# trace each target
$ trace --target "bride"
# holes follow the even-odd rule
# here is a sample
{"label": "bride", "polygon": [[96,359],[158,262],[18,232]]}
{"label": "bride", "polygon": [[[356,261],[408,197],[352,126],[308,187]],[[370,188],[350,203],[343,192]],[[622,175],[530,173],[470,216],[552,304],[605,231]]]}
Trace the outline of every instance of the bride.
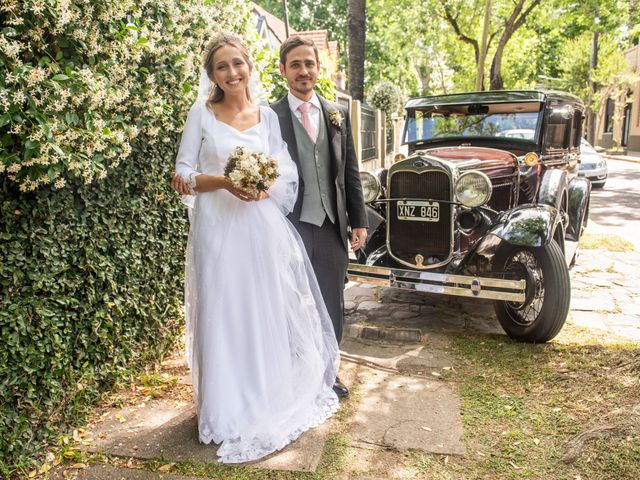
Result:
{"label": "bride", "polygon": [[[221,462],[234,463],[255,460],[284,447],[306,430],[323,422],[338,409],[338,400],[332,388],[336,377],[339,355],[332,325],[300,237],[286,218],[296,201],[298,172],[282,139],[277,116],[270,108],[251,104],[248,86],[253,67],[245,44],[236,35],[220,34],[208,44],[203,67],[214,87],[208,98],[196,101],[188,114],[177,159],[172,187],[179,192],[196,194],[187,249],[185,285],[186,333],[187,356],[191,367],[197,410],[200,442],[220,444],[217,452]],[[256,197],[236,188],[222,175],[229,153],[239,145],[278,159],[279,177],[271,188]]]}

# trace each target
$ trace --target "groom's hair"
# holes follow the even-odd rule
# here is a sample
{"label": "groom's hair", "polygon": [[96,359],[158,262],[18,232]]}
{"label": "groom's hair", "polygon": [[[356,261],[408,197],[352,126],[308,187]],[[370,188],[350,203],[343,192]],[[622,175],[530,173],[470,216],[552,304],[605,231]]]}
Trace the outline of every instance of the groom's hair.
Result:
{"label": "groom's hair", "polygon": [[287,55],[291,50],[300,46],[305,46],[312,47],[315,55],[316,61],[319,61],[319,55],[318,50],[315,44],[312,40],[306,39],[299,36],[291,36],[282,43],[280,47],[280,63],[286,66]]}

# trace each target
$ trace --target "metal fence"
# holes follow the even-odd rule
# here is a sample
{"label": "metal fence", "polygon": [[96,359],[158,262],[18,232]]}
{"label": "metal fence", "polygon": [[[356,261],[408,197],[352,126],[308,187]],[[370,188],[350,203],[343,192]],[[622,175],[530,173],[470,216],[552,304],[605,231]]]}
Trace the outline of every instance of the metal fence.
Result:
{"label": "metal fence", "polygon": [[365,161],[377,158],[376,131],[376,114],[375,110],[362,104],[361,111],[361,126],[362,148],[362,161]]}
{"label": "metal fence", "polygon": [[351,97],[341,94],[337,93],[336,96],[336,102],[345,107],[346,107],[349,112],[351,111]]}

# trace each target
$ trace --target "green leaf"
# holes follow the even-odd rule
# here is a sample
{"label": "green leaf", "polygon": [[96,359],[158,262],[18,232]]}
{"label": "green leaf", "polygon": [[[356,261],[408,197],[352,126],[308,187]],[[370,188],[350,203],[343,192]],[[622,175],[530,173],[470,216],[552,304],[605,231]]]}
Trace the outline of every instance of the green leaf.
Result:
{"label": "green leaf", "polygon": [[7,113],[1,116],[0,117],[0,127],[1,127],[7,124],[11,121],[11,115]]}
{"label": "green leaf", "polygon": [[57,155],[63,156],[65,155],[64,151],[56,144],[54,143],[50,143],[51,148],[57,153],[59,154]]}
{"label": "green leaf", "polygon": [[69,78],[67,75],[63,74],[55,74],[57,75],[53,76],[51,80],[56,81],[61,81],[68,80]]}

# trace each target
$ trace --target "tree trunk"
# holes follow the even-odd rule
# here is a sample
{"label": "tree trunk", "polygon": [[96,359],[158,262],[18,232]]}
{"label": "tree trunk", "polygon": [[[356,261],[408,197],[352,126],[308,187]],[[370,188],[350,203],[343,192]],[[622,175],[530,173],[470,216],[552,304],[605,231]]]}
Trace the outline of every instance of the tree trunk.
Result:
{"label": "tree trunk", "polygon": [[349,75],[348,80],[349,88],[349,92],[353,99],[362,101],[364,96],[364,64],[365,42],[365,29],[366,23],[365,0],[348,0],[348,67]]}
{"label": "tree trunk", "polygon": [[504,88],[504,84],[503,79],[501,74],[502,60],[504,49],[508,40],[508,38],[503,42],[502,38],[498,45],[492,61],[490,72],[490,83],[489,90],[501,90]]}
{"label": "tree trunk", "polygon": [[499,40],[492,62],[490,74],[490,90],[499,90],[504,88],[504,82],[501,74],[502,60],[505,47],[512,36],[524,23],[527,17],[537,6],[541,0],[533,0],[525,9],[525,4],[527,0],[518,0],[510,16],[505,23],[504,30]]}
{"label": "tree trunk", "polygon": [[589,95],[587,105],[587,140],[591,145],[595,145],[596,128],[595,115],[593,108],[594,100],[597,94],[598,86],[594,79],[594,73],[598,65],[598,49],[599,33],[597,29],[595,29],[592,34],[592,41],[590,59],[589,84]]}
{"label": "tree trunk", "polygon": [[431,73],[432,73],[430,65],[426,61],[424,64],[420,64],[415,67],[418,74],[421,86],[421,95],[428,95],[429,91],[429,86],[431,79]]}

